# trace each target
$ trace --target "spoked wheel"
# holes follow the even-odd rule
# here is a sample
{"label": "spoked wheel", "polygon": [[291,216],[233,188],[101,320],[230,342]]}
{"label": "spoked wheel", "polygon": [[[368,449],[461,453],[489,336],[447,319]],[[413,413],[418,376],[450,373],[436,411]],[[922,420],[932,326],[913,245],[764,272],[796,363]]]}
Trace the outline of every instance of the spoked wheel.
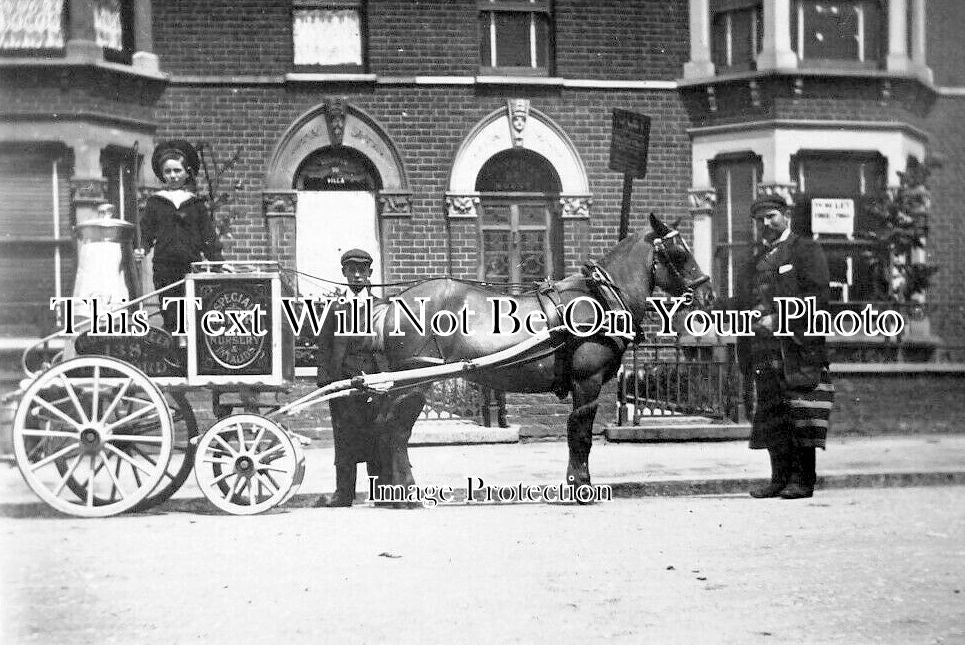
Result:
{"label": "spoked wheel", "polygon": [[[198,432],[197,422],[192,409],[183,392],[164,393],[171,415],[173,438],[171,457],[160,481],[151,493],[132,507],[131,512],[146,511],[166,501],[177,492],[186,480],[193,466],[195,451],[195,445],[191,440],[195,438]],[[78,497],[83,497],[86,493],[85,481],[79,480],[72,475],[67,484]],[[68,459],[62,458],[55,461],[62,476],[66,475],[70,467]],[[125,449],[138,452],[146,459],[152,459],[135,444],[130,444]],[[137,430],[142,433],[146,426],[158,422],[156,418],[137,424]],[[109,501],[97,497],[94,503],[100,505]],[[118,491],[111,491],[115,496]]]}
{"label": "spoked wheel", "polygon": [[65,513],[83,517],[105,517],[132,509],[154,490],[164,477],[172,452],[172,421],[164,396],[143,372],[124,362],[109,357],[83,356],[56,365],[39,376],[25,391],[17,410],[13,426],[14,450],[18,466],[31,489],[50,506]]}
{"label": "spoked wheel", "polygon": [[165,392],[173,424],[173,440],[171,457],[160,481],[154,491],[131,509],[136,512],[147,510],[166,501],[178,491],[187,479],[193,467],[196,448],[194,440],[198,433],[196,417],[184,392]]}
{"label": "spoked wheel", "polygon": [[301,447],[281,426],[262,416],[251,414],[240,414],[227,417],[214,424],[200,439],[195,457],[195,474],[202,493],[218,508],[231,514],[248,515],[260,513],[286,501],[296,492],[304,477],[305,461]]}

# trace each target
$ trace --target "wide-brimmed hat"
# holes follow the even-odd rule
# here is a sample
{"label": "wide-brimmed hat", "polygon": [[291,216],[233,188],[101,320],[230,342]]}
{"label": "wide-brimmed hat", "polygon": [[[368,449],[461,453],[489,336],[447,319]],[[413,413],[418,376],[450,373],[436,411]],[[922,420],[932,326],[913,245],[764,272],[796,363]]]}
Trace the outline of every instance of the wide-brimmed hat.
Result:
{"label": "wide-brimmed hat", "polygon": [[373,260],[372,256],[367,252],[361,249],[353,248],[342,254],[340,261],[342,266],[348,262],[354,262],[372,264]]}
{"label": "wide-brimmed hat", "polygon": [[789,210],[790,206],[784,198],[778,195],[763,195],[754,200],[750,208],[750,216],[753,218],[763,218],[768,212],[776,210],[786,214]]}
{"label": "wide-brimmed hat", "polygon": [[159,142],[156,147],[152,156],[152,168],[156,176],[163,181],[162,170],[162,166],[164,158],[173,153],[182,156],[185,161],[186,169],[191,176],[196,176],[200,165],[200,160],[197,152],[193,145],[185,140],[178,139]]}

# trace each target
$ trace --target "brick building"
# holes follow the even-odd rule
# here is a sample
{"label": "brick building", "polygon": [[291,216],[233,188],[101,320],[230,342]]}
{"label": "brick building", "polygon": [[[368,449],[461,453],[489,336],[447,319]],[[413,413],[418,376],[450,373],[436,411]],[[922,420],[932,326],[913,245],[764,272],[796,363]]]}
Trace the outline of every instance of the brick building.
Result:
{"label": "brick building", "polygon": [[[233,197],[223,212],[233,220],[224,251],[228,259],[276,259],[312,275],[337,278],[338,249],[365,244],[377,252],[377,279],[390,282],[443,274],[500,281],[527,281],[574,272],[587,257],[600,255],[617,240],[623,175],[608,169],[612,108],[628,109],[652,117],[648,175],[634,182],[630,228],[643,227],[649,211],[677,221],[721,293],[729,291],[733,257],[751,236],[746,207],[757,193],[803,190],[815,198],[850,201],[854,231],[821,234],[831,259],[837,300],[851,304],[880,299],[863,229],[866,200],[896,186],[909,161],[943,160],[929,181],[933,196],[928,244],[911,258],[940,266],[925,297],[930,310],[917,331],[925,343],[963,344],[965,161],[965,66],[958,41],[965,25],[965,10],[957,0],[294,0],[290,2],[232,0],[4,0],[0,28],[0,247],[0,288],[4,294],[0,330],[7,338],[27,337],[53,325],[46,299],[71,291],[74,259],[70,226],[91,217],[96,204],[108,199],[133,220],[138,193],[157,185],[148,164],[138,164],[158,140],[177,137],[205,143],[221,161],[240,152],[223,181]],[[304,292],[320,289],[303,279]]]}

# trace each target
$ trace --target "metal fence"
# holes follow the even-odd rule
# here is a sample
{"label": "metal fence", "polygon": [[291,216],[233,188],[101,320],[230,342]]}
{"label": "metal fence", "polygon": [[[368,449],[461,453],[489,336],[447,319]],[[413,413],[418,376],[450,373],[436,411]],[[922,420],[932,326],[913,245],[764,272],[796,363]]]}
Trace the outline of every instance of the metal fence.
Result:
{"label": "metal fence", "polygon": [[721,421],[740,422],[742,413],[743,383],[730,345],[683,346],[679,344],[641,343],[632,345],[628,350],[617,378],[617,425],[639,425],[646,419],[679,416],[698,416]]}

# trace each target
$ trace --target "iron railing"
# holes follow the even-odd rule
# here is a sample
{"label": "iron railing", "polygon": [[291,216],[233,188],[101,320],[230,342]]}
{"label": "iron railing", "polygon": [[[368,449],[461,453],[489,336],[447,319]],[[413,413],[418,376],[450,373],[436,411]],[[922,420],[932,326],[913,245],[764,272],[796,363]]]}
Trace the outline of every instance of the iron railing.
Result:
{"label": "iron railing", "polygon": [[738,422],[742,420],[743,386],[741,376],[730,345],[685,346],[678,343],[637,343],[628,349],[617,378],[617,425],[640,425],[645,419],[679,416],[698,416],[721,421]]}

